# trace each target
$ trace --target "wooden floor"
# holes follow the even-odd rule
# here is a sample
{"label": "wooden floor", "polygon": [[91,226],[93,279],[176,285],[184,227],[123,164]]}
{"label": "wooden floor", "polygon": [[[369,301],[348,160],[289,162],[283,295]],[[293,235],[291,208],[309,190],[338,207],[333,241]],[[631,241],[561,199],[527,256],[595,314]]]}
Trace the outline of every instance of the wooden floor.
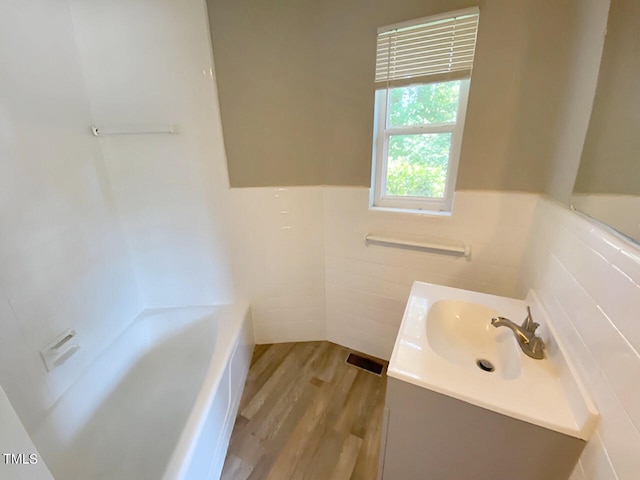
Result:
{"label": "wooden floor", "polygon": [[337,480],[344,479],[376,480],[382,417],[386,384],[386,365],[381,377],[345,363],[345,359],[351,350],[328,342],[307,342],[256,346],[222,474],[222,480],[267,479],[273,480],[304,479]]}

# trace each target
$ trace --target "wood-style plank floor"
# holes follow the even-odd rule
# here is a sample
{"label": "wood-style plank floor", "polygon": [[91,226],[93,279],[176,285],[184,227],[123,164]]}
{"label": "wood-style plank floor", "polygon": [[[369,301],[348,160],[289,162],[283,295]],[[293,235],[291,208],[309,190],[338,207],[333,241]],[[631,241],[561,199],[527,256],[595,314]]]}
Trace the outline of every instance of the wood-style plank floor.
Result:
{"label": "wood-style plank floor", "polygon": [[377,472],[383,409],[386,386],[386,365],[381,377],[345,363],[345,359],[352,350],[327,342],[306,342],[256,346],[242,397],[222,475],[222,480],[271,480],[308,479],[331,480],[351,479],[376,480]]}

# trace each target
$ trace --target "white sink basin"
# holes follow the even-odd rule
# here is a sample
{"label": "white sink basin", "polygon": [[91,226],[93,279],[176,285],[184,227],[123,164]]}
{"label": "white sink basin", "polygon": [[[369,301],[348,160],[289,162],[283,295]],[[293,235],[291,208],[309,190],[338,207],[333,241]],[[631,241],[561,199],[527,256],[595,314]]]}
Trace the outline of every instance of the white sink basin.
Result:
{"label": "white sink basin", "polygon": [[[415,282],[408,301],[388,369],[389,376],[505,415],[586,440],[597,424],[598,413],[585,391],[541,307],[534,292],[530,292],[526,301],[518,300],[419,282]],[[497,316],[507,317],[519,325],[527,315],[526,305],[531,307],[533,319],[541,325],[536,333],[545,341],[545,359],[537,360],[526,356],[521,350],[512,331],[504,327],[496,328],[491,325],[491,318]],[[494,370],[479,368],[478,360],[488,360]]]}
{"label": "white sink basin", "polygon": [[475,374],[479,371],[489,375],[497,375],[503,379],[508,380],[517,378],[521,372],[521,363],[520,350],[511,331],[505,328],[497,329],[490,324],[491,317],[500,316],[500,312],[484,305],[458,300],[437,300],[429,309],[426,320],[426,337],[429,345],[433,351],[449,362],[470,370]]}

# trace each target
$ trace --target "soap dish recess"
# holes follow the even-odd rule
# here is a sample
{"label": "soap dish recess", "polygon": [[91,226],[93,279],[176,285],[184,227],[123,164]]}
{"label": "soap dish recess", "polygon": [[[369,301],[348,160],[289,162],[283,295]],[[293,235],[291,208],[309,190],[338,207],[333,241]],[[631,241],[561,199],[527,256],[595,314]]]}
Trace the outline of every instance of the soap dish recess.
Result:
{"label": "soap dish recess", "polygon": [[76,330],[68,329],[60,334],[53,340],[47,344],[44,348],[39,351],[46,368],[48,372],[61,365],[80,349],[80,347],[77,342],[73,341],[76,335]]}

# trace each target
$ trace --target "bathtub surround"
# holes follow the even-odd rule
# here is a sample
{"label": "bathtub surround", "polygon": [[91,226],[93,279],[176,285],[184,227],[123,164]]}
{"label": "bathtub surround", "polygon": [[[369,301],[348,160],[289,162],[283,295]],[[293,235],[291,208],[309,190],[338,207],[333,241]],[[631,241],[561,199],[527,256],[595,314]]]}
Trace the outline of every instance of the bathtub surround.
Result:
{"label": "bathtub surround", "polygon": [[[232,254],[228,241],[229,194],[204,2],[196,1],[77,2],[73,0],[24,2],[4,1],[0,18],[0,59],[4,69],[0,81],[0,229],[0,327],[0,383],[29,434],[38,430],[50,409],[142,311],[149,307],[219,304],[236,299],[231,269]],[[179,123],[181,134],[95,138],[88,128],[93,124],[164,123]],[[63,365],[47,373],[37,351],[68,328],[76,330],[80,350]]]}
{"label": "bathtub surround", "polygon": [[44,422],[31,434],[56,478],[73,480],[98,479],[182,479],[197,480],[213,478],[221,469],[253,349],[251,320],[242,306],[192,307],[148,310],[131,324],[87,372],[68,390],[48,413]]}
{"label": "bathtub surround", "polygon": [[[29,432],[59,397],[118,335],[135,316],[144,308],[124,236],[119,225],[104,157],[99,146],[88,130],[93,118],[73,35],[74,29],[69,2],[37,0],[28,4],[17,1],[3,2],[0,18],[0,56],[2,67],[0,82],[0,259],[0,382],[26,428]],[[65,364],[47,374],[37,351],[68,328],[75,328],[81,349]]]}
{"label": "bathtub surround", "polygon": [[212,66],[205,5],[200,0],[137,0],[133,2],[106,2],[99,0],[71,0],[79,57],[91,104],[93,123],[104,126],[160,124],[176,124],[180,132],[176,135],[126,135],[101,137],[96,141],[104,153],[105,168],[112,190],[113,200],[121,221],[123,234],[129,248],[144,305],[154,307],[219,304],[231,301],[233,296],[227,226],[230,213],[227,173]]}

